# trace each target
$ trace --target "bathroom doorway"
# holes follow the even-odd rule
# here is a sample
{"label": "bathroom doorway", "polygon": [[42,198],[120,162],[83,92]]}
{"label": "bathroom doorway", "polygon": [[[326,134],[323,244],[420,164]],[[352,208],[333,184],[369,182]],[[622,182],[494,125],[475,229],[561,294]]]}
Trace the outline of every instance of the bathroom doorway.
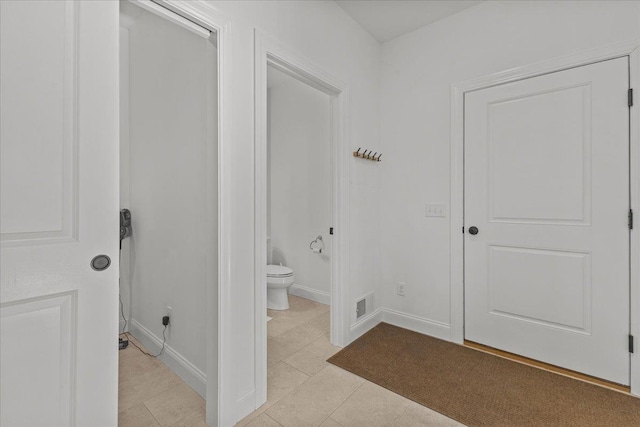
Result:
{"label": "bathroom doorway", "polygon": [[329,345],[330,323],[332,246],[331,241],[331,158],[330,154],[331,102],[329,95],[269,65],[267,71],[267,290],[267,353],[269,366],[284,362],[311,376],[324,360],[312,362],[313,354],[294,355],[307,346],[322,348],[321,341]]}
{"label": "bathroom doorway", "polygon": [[[292,274],[291,280],[267,280],[267,307],[274,314],[280,310],[286,310],[286,293],[329,306],[331,301],[331,246],[330,239],[331,217],[330,96],[269,65],[267,75],[267,114],[267,264],[273,268],[267,271],[268,278]],[[288,270],[273,267],[286,266]]]}
{"label": "bathroom doorway", "polygon": [[217,368],[217,325],[212,319],[217,319],[218,255],[217,231],[218,119],[218,57],[216,33],[155,3],[121,1],[120,6],[120,207],[121,229],[120,274],[119,425],[172,425],[176,423],[200,423],[217,424],[217,396],[211,390],[217,390],[217,375],[210,375]]}
{"label": "bathroom doorway", "polygon": [[[263,34],[255,33],[255,70],[256,105],[255,164],[255,363],[256,381],[255,396],[256,408],[267,402],[267,370],[271,385],[268,402],[273,403],[273,386],[278,383],[275,365],[279,366],[281,373],[293,369],[308,378],[314,369],[325,366],[328,355],[349,342],[352,335],[350,325],[355,318],[355,301],[348,294],[348,243],[349,229],[348,212],[349,168],[352,157],[346,145],[346,126],[347,96],[345,84]],[[274,286],[268,291],[268,282],[281,284],[285,289],[290,310],[275,310],[266,308],[283,299],[282,294],[274,297]],[[299,359],[316,360],[318,364],[305,374],[304,367],[292,368],[296,352]],[[284,238],[275,235],[283,232]],[[274,319],[267,321],[267,314]]]}
{"label": "bathroom doorway", "polygon": [[266,216],[267,243],[266,247],[267,379],[267,412],[275,417],[285,399],[291,399],[289,392],[321,372],[327,365],[326,360],[340,349],[330,343],[330,324],[332,245],[330,230],[332,226],[331,150],[331,99],[329,95],[272,66],[267,66],[267,73]]}

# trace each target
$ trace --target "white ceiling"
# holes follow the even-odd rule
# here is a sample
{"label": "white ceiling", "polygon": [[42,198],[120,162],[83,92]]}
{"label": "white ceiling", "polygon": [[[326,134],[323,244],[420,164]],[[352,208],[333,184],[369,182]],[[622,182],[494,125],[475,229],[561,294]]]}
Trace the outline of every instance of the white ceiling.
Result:
{"label": "white ceiling", "polygon": [[341,7],[357,22],[364,28],[377,40],[382,43],[415,30],[480,3],[482,1],[462,0],[398,0],[394,1],[364,0],[348,1],[336,0],[337,4]]}

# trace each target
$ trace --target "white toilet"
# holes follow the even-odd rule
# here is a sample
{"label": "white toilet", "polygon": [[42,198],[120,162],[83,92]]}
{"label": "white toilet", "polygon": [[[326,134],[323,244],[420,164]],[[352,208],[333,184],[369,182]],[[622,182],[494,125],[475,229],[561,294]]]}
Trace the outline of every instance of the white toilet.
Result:
{"label": "white toilet", "polygon": [[274,310],[286,310],[289,308],[288,297],[288,289],[294,282],[294,275],[292,269],[284,266],[276,265],[267,265],[267,308]]}

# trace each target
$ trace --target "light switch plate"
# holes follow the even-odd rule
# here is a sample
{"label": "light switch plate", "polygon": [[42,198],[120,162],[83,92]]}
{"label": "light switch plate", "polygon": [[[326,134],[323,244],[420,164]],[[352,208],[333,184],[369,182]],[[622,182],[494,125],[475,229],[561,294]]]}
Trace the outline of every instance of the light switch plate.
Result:
{"label": "light switch plate", "polygon": [[425,207],[425,216],[428,217],[445,217],[447,216],[446,209],[446,205],[444,204],[426,204]]}

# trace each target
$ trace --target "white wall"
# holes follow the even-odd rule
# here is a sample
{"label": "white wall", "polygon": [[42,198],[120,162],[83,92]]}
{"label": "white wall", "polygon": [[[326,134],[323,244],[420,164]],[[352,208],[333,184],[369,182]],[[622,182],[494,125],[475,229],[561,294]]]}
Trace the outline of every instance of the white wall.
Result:
{"label": "white wall", "polygon": [[[385,307],[422,318],[419,327],[423,332],[447,335],[450,321],[449,240],[449,218],[424,218],[425,203],[449,202],[449,136],[450,84],[529,64],[640,37],[638,21],[640,2],[622,2],[516,1],[511,2],[486,2],[441,21],[384,44],[382,50],[382,149],[385,153],[381,179],[382,219],[382,274],[377,293]],[[406,297],[396,296],[396,286],[399,281],[406,282]]]}
{"label": "white wall", "polygon": [[[207,144],[215,144],[215,129],[210,136],[208,116],[215,117],[215,111],[208,110],[208,96],[216,98],[215,85],[209,85],[207,79],[216,82],[208,60],[216,61],[207,40],[166,20],[145,12],[138,17],[129,29],[128,86],[129,129],[128,134],[129,152],[127,157],[127,133],[123,128],[122,158],[129,161],[123,161],[121,202],[132,211],[133,236],[125,241],[123,248],[130,249],[129,258],[123,264],[123,274],[129,274],[130,286],[128,290],[127,277],[122,283],[122,294],[131,293],[131,329],[139,334],[143,331],[162,339],[162,316],[167,314],[167,305],[172,307],[170,325],[166,333],[167,345],[203,374],[206,370],[206,302],[209,268],[207,257],[217,259],[217,252],[212,252],[207,233],[207,222],[217,224],[217,217],[206,217]],[[203,392],[204,383],[198,391]]]}
{"label": "white wall", "polygon": [[[331,242],[328,232],[331,225],[330,107],[329,96],[293,78],[285,76],[285,81],[268,89],[268,154],[269,194],[267,226],[270,239],[270,252],[266,255],[269,263],[286,265],[294,269],[295,285],[290,289],[292,293],[326,303],[331,291],[330,275],[331,271]],[[324,248],[322,253],[313,253],[308,246],[319,234],[323,236]],[[278,72],[269,69],[269,73]]]}
{"label": "white wall", "polygon": [[[221,232],[222,243],[234,261],[220,270],[229,278],[229,293],[222,302],[230,314],[229,330],[223,330],[221,345],[223,369],[220,373],[223,391],[221,406],[224,426],[230,425],[263,403],[255,400],[254,320],[254,270],[253,266],[254,240],[253,224],[254,202],[254,74],[254,33],[256,29],[281,43],[300,56],[348,85],[349,106],[348,141],[353,150],[360,146],[379,151],[379,44],[334,2],[316,1],[289,2],[275,1],[209,1],[215,15],[229,22],[228,31],[229,52],[220,51],[222,56],[230,61],[221,91],[230,90],[223,114],[227,115],[229,125],[226,129],[229,144],[222,143],[223,168],[221,177],[223,186],[229,187],[227,206],[221,206],[222,215],[231,219],[231,226]],[[351,164],[350,201],[351,214],[350,251],[348,263],[350,269],[348,302],[374,289],[379,275],[379,250],[377,234],[371,230],[379,230],[378,163],[353,159]]]}
{"label": "white wall", "polygon": [[[378,304],[448,324],[449,284],[449,220],[424,218],[424,202],[449,200],[449,87],[451,83],[564,54],[638,36],[638,4],[606,2],[488,2],[384,45],[381,53],[380,45],[333,2],[207,1],[211,9],[204,12],[228,23],[226,34],[229,50],[222,53],[225,58],[224,107],[226,141],[222,146],[222,185],[229,190],[221,213],[232,220],[222,239],[233,262],[220,268],[230,281],[229,293],[222,302],[232,316],[221,336],[222,426],[229,426],[263,402],[255,401],[253,290],[254,141],[253,42],[255,29],[281,42],[294,52],[349,84],[348,139],[352,150],[360,146],[384,152],[381,164],[352,159],[350,203],[351,216],[349,301],[375,289]],[[408,281],[406,298],[395,296],[396,281]],[[380,103],[380,84],[384,99]]]}

